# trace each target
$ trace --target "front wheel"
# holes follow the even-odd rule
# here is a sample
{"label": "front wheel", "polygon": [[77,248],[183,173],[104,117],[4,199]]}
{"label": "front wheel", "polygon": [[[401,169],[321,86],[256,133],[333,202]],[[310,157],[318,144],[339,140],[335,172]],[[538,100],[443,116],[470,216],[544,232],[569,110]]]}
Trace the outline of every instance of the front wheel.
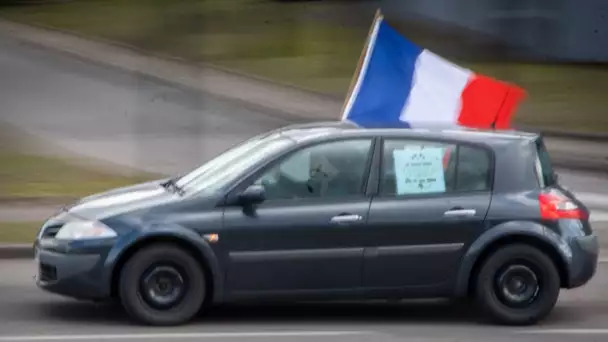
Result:
{"label": "front wheel", "polygon": [[184,250],[172,245],[156,245],[140,250],[128,260],[120,275],[119,284],[119,291],[121,303],[129,315],[143,324],[159,326],[179,325],[191,320],[200,310],[205,298],[205,280],[203,271],[196,259]]}
{"label": "front wheel", "polygon": [[475,289],[476,302],[487,316],[499,324],[514,325],[529,325],[534,324],[547,316],[555,306],[560,292],[560,277],[555,264],[547,255],[538,249],[527,245],[519,244],[502,247],[489,257],[482,266],[476,280]]}

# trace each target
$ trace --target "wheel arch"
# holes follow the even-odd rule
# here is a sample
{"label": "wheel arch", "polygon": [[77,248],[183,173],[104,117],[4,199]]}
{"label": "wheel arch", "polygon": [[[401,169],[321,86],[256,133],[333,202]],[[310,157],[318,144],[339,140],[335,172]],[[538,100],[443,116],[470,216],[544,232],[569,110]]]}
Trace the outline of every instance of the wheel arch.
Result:
{"label": "wheel arch", "polygon": [[541,232],[534,230],[522,230],[510,232],[503,232],[492,234],[491,238],[483,236],[475,242],[469,249],[463,258],[457,278],[455,295],[458,297],[464,297],[469,296],[474,288],[474,280],[483,264],[496,250],[507,245],[516,244],[525,244],[531,246],[540,250],[548,256],[553,262],[557,268],[560,279],[560,287],[567,287],[570,277],[570,271],[567,254],[561,250],[558,242],[544,234],[545,227],[541,227]]}
{"label": "wheel arch", "polygon": [[560,287],[566,287],[568,282],[568,271],[564,261],[555,247],[540,239],[532,236],[520,235],[510,235],[498,239],[486,247],[476,260],[470,272],[467,284],[467,295],[471,295],[474,290],[475,279],[485,261],[491,256],[493,252],[507,245],[520,244],[528,245],[538,249],[548,256],[553,262],[557,268],[560,279]]}
{"label": "wheel arch", "polygon": [[150,246],[162,244],[175,246],[186,251],[196,259],[204,273],[206,290],[209,291],[206,301],[215,301],[221,297],[223,289],[221,279],[222,279],[217,261],[213,255],[209,255],[210,251],[206,251],[205,247],[201,247],[201,243],[194,242],[187,238],[177,235],[164,233],[146,236],[139,239],[133,242],[122,250],[117,256],[110,270],[109,287],[111,298],[118,298],[118,288],[120,273],[129,259],[138,252]]}

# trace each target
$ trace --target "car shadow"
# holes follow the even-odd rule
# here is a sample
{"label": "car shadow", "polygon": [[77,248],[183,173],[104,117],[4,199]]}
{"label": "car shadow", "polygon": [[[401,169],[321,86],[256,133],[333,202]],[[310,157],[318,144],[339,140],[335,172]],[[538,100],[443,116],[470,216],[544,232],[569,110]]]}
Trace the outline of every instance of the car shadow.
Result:
{"label": "car shadow", "polygon": [[479,318],[474,308],[467,303],[437,300],[435,301],[392,301],[333,303],[266,304],[260,305],[253,304],[243,305],[228,305],[212,308],[202,314],[201,322],[216,323],[277,323],[281,322],[293,324],[326,323],[341,324],[345,323],[356,324],[396,323],[400,324],[409,322],[416,323],[476,323]]}
{"label": "car shadow", "polygon": [[[324,324],[393,324],[413,323],[476,324],[480,323],[477,312],[471,304],[444,300],[432,300],[434,301],[364,302],[317,303],[263,304],[251,303],[247,304],[214,306],[206,309],[194,320],[193,324],[221,324],[242,325],[289,324],[293,325]],[[118,303],[95,303],[71,301],[62,301],[42,304],[41,311],[46,320],[79,323],[90,325],[130,325],[134,324]]]}
{"label": "car shadow", "polygon": [[64,323],[70,323],[85,324],[89,326],[96,325],[131,325],[130,318],[119,304],[110,302],[106,303],[95,303],[84,301],[69,300],[54,301],[37,304],[38,311],[40,312],[36,315],[38,319],[42,318],[46,321],[58,321]]}

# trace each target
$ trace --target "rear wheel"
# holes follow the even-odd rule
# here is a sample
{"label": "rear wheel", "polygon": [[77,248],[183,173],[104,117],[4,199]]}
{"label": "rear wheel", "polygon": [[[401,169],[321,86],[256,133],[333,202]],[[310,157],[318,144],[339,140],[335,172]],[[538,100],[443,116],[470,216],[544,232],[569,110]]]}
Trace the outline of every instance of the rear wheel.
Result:
{"label": "rear wheel", "polygon": [[200,310],[205,298],[205,280],[203,271],[196,259],[187,252],[175,246],[169,245],[156,245],[140,250],[128,260],[120,275],[119,284],[119,292],[122,305],[132,318],[144,324],[163,326],[183,324],[192,319]]}
{"label": "rear wheel", "polygon": [[476,302],[484,313],[496,323],[511,325],[527,325],[534,324],[544,318],[551,312],[557,301],[560,290],[560,277],[555,264],[545,253],[531,246],[519,244],[502,247],[488,258],[481,268],[476,280],[475,289]]}

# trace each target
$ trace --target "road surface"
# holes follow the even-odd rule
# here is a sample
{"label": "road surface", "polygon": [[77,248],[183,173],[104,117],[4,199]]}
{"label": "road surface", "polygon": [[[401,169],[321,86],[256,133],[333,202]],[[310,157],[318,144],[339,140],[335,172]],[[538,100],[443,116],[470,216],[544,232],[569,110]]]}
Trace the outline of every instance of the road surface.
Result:
{"label": "road surface", "polygon": [[[259,133],[288,124],[287,120],[196,92],[177,88],[149,78],[86,62],[66,55],[20,43],[0,35],[0,119],[47,139],[68,151],[150,171],[169,174],[181,173],[194,167],[237,142]],[[562,181],[577,192],[608,193],[608,182],[587,174],[561,170]]]}
{"label": "road surface", "polygon": [[208,312],[188,326],[169,328],[143,328],[130,323],[124,313],[118,306],[94,304],[66,299],[38,290],[33,283],[34,263],[29,260],[0,261],[0,341],[114,341],[118,342],[135,340],[160,341],[281,341],[374,341],[378,342],[399,341],[506,341],[517,339],[528,341],[608,341],[608,299],[605,294],[608,286],[608,264],[601,264],[597,275],[587,286],[577,290],[563,291],[554,313],[540,325],[523,328],[485,325],[469,307],[440,301],[393,303],[308,304],[277,306],[263,306],[257,305],[217,308]]}
{"label": "road surface", "polygon": [[124,73],[98,65],[94,65],[45,50],[23,45],[0,37],[0,119],[54,142],[67,150],[156,172],[167,173],[179,172],[194,166],[243,139],[262,132],[288,124],[285,120],[275,118],[196,92],[179,89],[136,75]]}

